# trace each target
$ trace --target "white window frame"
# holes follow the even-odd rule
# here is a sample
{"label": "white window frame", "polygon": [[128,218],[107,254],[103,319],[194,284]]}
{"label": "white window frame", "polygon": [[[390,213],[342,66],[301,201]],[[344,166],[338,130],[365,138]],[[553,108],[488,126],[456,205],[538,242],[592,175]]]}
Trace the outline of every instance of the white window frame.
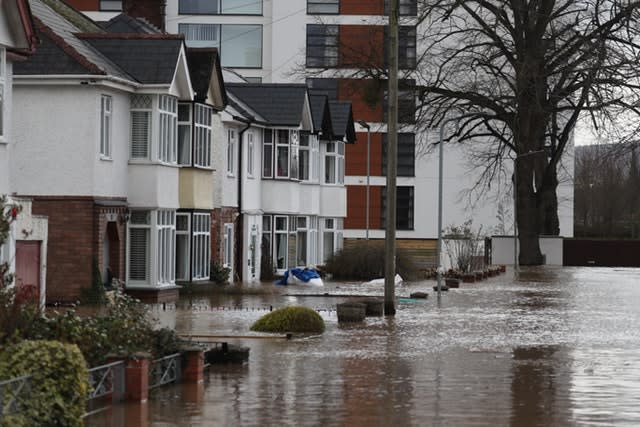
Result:
{"label": "white window frame", "polygon": [[254,177],[254,154],[255,150],[254,145],[254,135],[252,132],[248,132],[247,135],[247,175],[250,179]]}
{"label": "white window frame", "polygon": [[226,170],[228,176],[233,177],[235,174],[235,162],[236,144],[237,134],[236,129],[230,128],[227,131],[227,151],[226,149],[227,157],[227,163]]}
{"label": "white window frame", "polygon": [[159,135],[158,160],[163,163],[172,164],[177,164],[177,141],[178,137],[177,128],[177,109],[178,101],[176,97],[169,95],[160,95],[158,99],[159,123]]}
{"label": "white window frame", "polygon": [[[309,218],[305,216],[295,216],[296,226],[296,266],[303,266],[310,265],[309,258],[309,245],[310,241],[309,224]],[[302,242],[304,242],[304,247],[300,247]]]}
{"label": "white window frame", "polygon": [[[325,147],[325,153],[323,165],[324,169],[324,174],[323,183],[329,185],[344,185],[344,142],[340,141],[333,141],[327,143]],[[328,165],[330,164],[334,165],[330,168]]]}
{"label": "white window frame", "polygon": [[[264,129],[263,133],[262,156],[262,169],[261,173],[263,178],[273,178],[274,174],[274,129]],[[268,172],[267,169],[267,165],[268,167]]]}
{"label": "white window frame", "polygon": [[234,230],[233,223],[225,223],[223,227],[223,266],[227,268],[232,268],[233,262],[233,250]]}
{"label": "white window frame", "polygon": [[[289,253],[288,249],[289,225],[289,217],[284,215],[274,215],[274,220],[273,233],[274,237],[273,242],[273,258],[276,269],[281,271],[287,269]],[[279,237],[284,236],[284,251],[279,251]],[[280,263],[278,258],[279,252],[285,254],[282,258],[282,263]],[[278,228],[279,220],[284,220],[280,224],[282,226]]]}
{"label": "white window frame", "polygon": [[[289,179],[290,175],[290,161],[291,163],[290,154],[290,138],[288,129],[278,129],[275,133],[275,159],[274,157],[275,175],[275,179]],[[279,161],[281,158],[286,160],[286,167],[280,168]]]}
{"label": "white window frame", "polygon": [[[151,217],[152,211],[144,210],[133,210],[130,215],[130,220],[128,224],[127,248],[128,256],[127,271],[128,283],[133,284],[149,284],[150,279],[151,249]],[[135,229],[145,231],[140,235],[144,237],[144,250],[145,258],[141,260],[134,259],[134,255],[132,251],[131,245],[134,241],[133,233]],[[132,275],[133,271],[132,262],[138,262],[141,261],[144,263],[144,277],[136,275],[134,278]]]}
{"label": "white window frame", "polygon": [[194,141],[193,148],[194,152],[193,156],[194,162],[193,161],[195,167],[211,168],[212,134],[212,120],[213,108],[204,104],[195,104],[193,112],[194,120]]}
{"label": "white window frame", "polygon": [[111,159],[111,144],[113,123],[113,96],[102,94],[100,98],[100,155],[101,159]]}
{"label": "white window frame", "polygon": [[193,234],[192,241],[192,261],[191,266],[192,280],[208,280],[210,276],[211,250],[211,213],[193,213],[192,230]]}
{"label": "white window frame", "polygon": [[157,284],[162,285],[168,285],[175,284],[175,276],[176,220],[176,210],[169,210],[161,209],[156,211],[156,222],[157,240],[156,244],[157,250]]}
{"label": "white window frame", "polygon": [[152,96],[143,94],[134,94],[131,97],[130,117],[131,115],[130,149],[129,154],[131,160],[148,160],[150,155],[151,139],[152,107]]}
{"label": "white window frame", "polygon": [[[192,145],[193,135],[192,128],[193,118],[192,120],[193,109],[191,103],[183,102],[179,102],[178,107],[178,164],[186,166],[192,166],[192,153],[193,155]],[[185,118],[185,109],[187,113]]]}
{"label": "white window frame", "polygon": [[[191,215],[186,212],[176,212],[176,266],[177,266],[179,262],[184,262],[184,275],[178,275],[178,268],[176,267],[176,280],[189,280],[191,273]],[[186,246],[182,248],[182,253],[178,252],[178,241],[184,241]],[[181,221],[178,220],[182,218],[184,219],[185,228],[180,226]]]}

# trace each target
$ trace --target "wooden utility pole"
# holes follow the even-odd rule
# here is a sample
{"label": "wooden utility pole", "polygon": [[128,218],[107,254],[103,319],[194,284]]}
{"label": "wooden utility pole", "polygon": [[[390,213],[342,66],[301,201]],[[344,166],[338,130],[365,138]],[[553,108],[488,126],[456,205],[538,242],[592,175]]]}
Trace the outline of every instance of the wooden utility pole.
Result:
{"label": "wooden utility pole", "polygon": [[389,49],[388,110],[387,131],[388,135],[386,193],[386,223],[385,246],[385,274],[384,297],[384,315],[395,315],[395,285],[396,263],[396,217],[397,191],[396,186],[397,164],[397,127],[398,110],[397,106],[398,92],[398,0],[389,0]]}

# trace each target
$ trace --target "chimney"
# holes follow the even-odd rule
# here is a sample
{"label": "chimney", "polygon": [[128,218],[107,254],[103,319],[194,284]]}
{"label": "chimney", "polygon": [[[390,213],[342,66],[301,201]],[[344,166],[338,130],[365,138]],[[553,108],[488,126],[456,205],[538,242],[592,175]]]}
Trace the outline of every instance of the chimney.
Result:
{"label": "chimney", "polygon": [[143,18],[153,25],[165,32],[166,31],[165,24],[165,16],[166,0],[123,0],[123,13],[129,16],[137,18]]}

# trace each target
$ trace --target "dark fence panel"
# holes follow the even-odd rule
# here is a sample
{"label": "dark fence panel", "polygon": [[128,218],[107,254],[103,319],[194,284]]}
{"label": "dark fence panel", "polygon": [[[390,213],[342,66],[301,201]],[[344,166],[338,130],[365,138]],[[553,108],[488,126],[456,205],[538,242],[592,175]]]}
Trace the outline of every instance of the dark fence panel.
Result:
{"label": "dark fence panel", "polygon": [[640,240],[614,240],[592,239],[564,239],[563,246],[563,265],[568,266],[596,266],[619,267],[640,267]]}

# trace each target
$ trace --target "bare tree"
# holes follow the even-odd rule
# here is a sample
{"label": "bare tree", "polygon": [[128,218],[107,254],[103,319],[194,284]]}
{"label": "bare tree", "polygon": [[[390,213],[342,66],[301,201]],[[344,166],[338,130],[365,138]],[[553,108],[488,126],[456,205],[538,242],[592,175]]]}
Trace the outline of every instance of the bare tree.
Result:
{"label": "bare tree", "polygon": [[640,2],[613,0],[434,0],[424,3],[425,16],[417,45],[424,47],[419,65],[421,125],[435,127],[445,118],[463,115],[456,130],[450,134],[450,139],[473,145],[483,144],[485,164],[480,182],[488,183],[503,170],[505,160],[514,161],[520,250],[519,262],[525,266],[543,263],[538,241],[539,234],[559,234],[557,188],[562,156],[571,142],[572,133],[580,116],[587,114],[598,128],[624,113],[638,114],[640,102],[638,55]]}

